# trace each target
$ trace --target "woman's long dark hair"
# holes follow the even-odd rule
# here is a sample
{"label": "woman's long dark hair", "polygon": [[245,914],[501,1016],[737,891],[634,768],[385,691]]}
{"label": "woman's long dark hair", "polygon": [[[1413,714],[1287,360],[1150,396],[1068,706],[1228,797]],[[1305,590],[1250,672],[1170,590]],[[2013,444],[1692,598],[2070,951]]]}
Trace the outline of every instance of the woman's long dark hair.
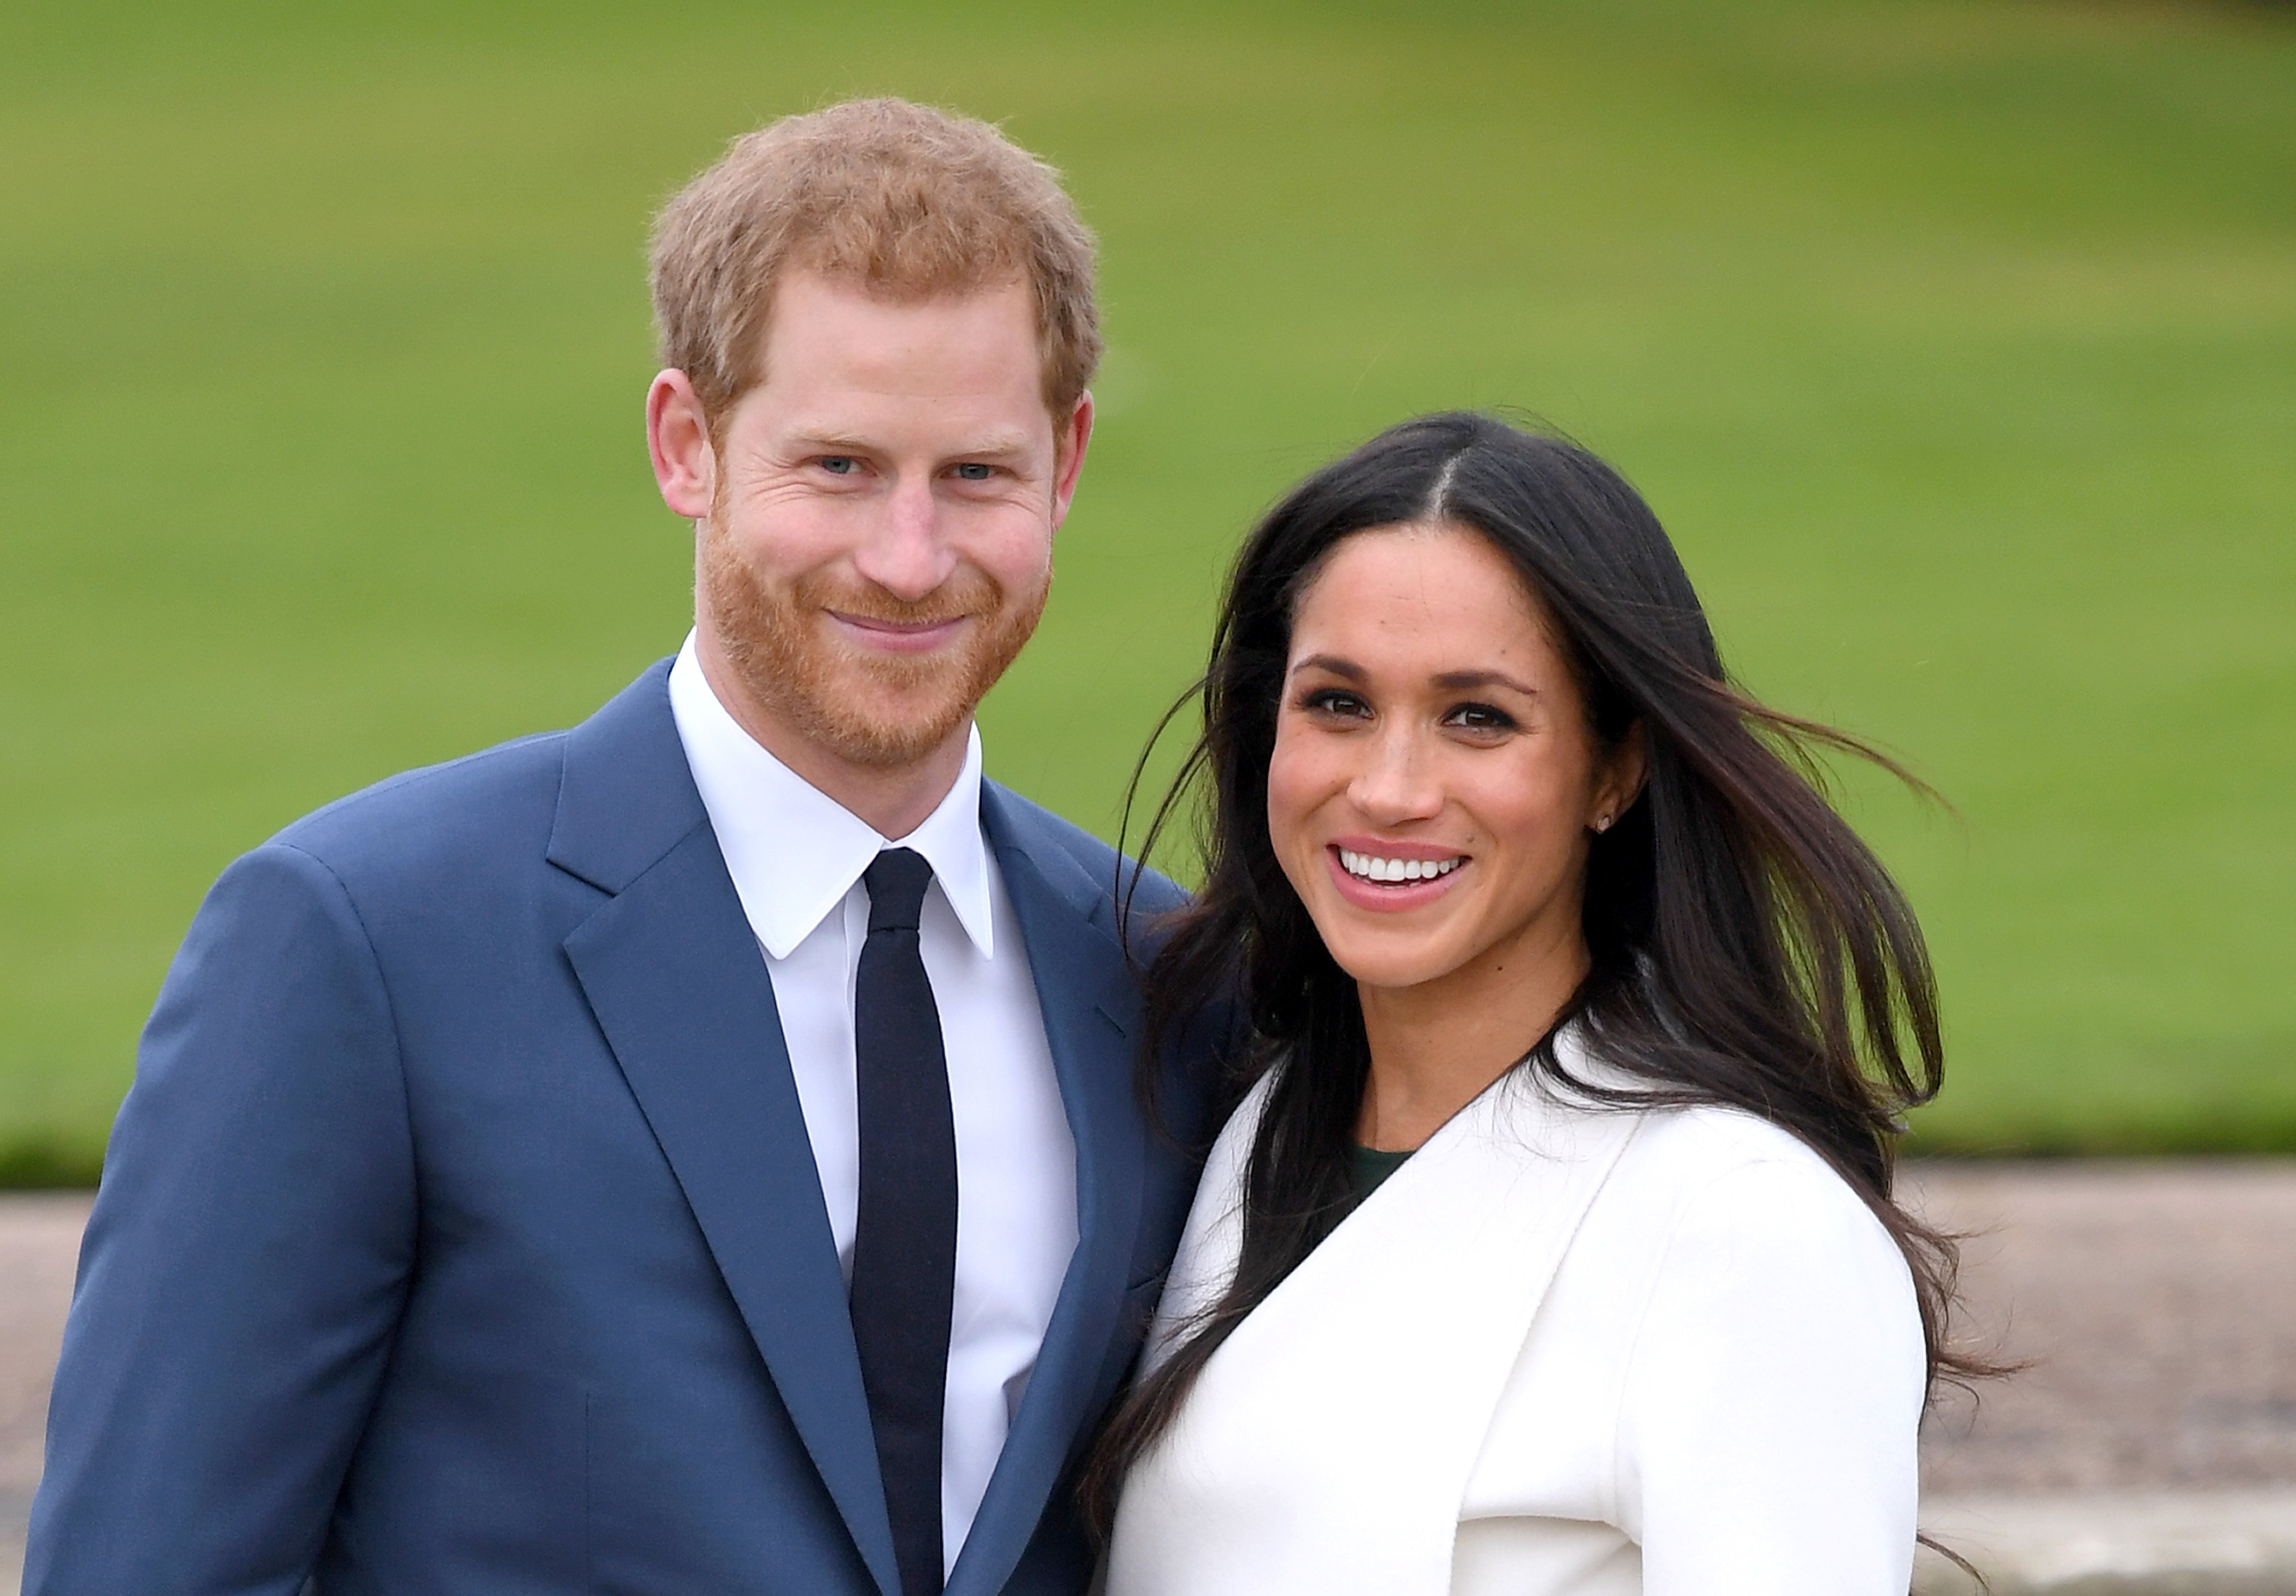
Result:
{"label": "woman's long dark hair", "polygon": [[[1911,782],[1895,763],[1844,733],[1765,708],[1731,684],[1693,587],[1654,513],[1619,474],[1584,449],[1480,415],[1455,412],[1400,424],[1308,479],[1267,516],[1240,551],[1198,688],[1203,730],[1151,823],[1142,857],[1198,796],[1206,880],[1156,949],[1146,973],[1151,1044],[1186,1023],[1211,994],[1239,994],[1251,1027],[1234,1090],[1286,1060],[1269,1093],[1248,1163],[1240,1260],[1232,1284],[1126,1399],[1107,1427],[1083,1484],[1089,1515],[1105,1528],[1125,1471],[1168,1427],[1201,1370],[1227,1336],[1326,1236],[1349,1207],[1350,1148],[1370,1060],[1356,985],[1333,961],[1276,861],[1267,819],[1267,782],[1297,599],[1334,547],[1356,532],[1412,522],[1472,528],[1510,561],[1559,633],[1599,745],[1613,747],[1639,725],[1648,773],[1641,797],[1592,841],[1582,915],[1592,969],[1545,1037],[1524,1036],[1523,1068],[1581,1099],[1621,1107],[1719,1103],[1759,1115],[1817,1150],[1872,1208],[1902,1249],[1916,1287],[1931,1378],[1989,1371],[1945,1337],[1956,1266],[1953,1243],[1892,1202],[1893,1150],[1906,1109],[1935,1095],[1943,1068],[1937,993],[1921,932],[1905,895],[1824,797],[1817,756],[1833,751],[1871,759]],[[1570,1078],[1554,1036],[1575,1020],[1593,1053],[1635,1082],[1625,1090]]]}

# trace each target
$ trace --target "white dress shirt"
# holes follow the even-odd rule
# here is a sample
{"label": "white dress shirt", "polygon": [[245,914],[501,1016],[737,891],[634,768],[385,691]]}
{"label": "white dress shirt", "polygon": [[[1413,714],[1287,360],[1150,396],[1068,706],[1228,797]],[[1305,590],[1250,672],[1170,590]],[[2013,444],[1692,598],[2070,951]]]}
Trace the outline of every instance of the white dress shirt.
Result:
{"label": "white dress shirt", "polygon": [[863,872],[883,848],[914,849],[934,871],[921,913],[920,949],[941,1020],[955,1134],[959,1196],[953,1319],[944,1420],[942,1490],[945,1570],[953,1566],[981,1502],[1036,1360],[1078,1238],[1075,1152],[1019,927],[980,823],[981,749],[976,728],[958,780],[930,817],[906,838],[890,839],[789,769],[740,727],[707,684],[690,634],[669,675],[670,705],[689,765],[744,911],[764,954],[836,1248],[849,1280],[857,1202],[858,1161],[854,1007],[857,965],[869,920]]}

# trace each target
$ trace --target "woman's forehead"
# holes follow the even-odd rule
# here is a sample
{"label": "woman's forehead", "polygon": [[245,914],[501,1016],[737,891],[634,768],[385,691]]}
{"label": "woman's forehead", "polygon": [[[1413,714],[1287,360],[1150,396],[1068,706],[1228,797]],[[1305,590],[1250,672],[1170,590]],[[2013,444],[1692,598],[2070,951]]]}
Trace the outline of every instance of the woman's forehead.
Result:
{"label": "woman's forehead", "polygon": [[1481,533],[1450,524],[1412,523],[1355,534],[1334,547],[1300,594],[1294,609],[1291,653],[1294,660],[1338,647],[1388,658],[1458,659],[1436,669],[1475,669],[1493,655],[1553,654],[1551,627],[1544,608],[1511,561]]}

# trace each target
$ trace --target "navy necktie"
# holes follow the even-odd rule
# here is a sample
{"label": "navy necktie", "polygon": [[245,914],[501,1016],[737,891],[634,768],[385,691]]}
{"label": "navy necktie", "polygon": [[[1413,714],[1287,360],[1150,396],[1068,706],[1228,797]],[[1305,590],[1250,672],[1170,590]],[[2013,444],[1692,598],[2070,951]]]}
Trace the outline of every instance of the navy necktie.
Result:
{"label": "navy necktie", "polygon": [[937,1596],[943,1587],[941,1488],[942,1431],[954,1285],[958,1187],[955,1136],[944,1046],[938,1011],[921,955],[918,917],[932,869],[908,848],[882,851],[863,876],[871,901],[869,929],[858,965],[855,1011],[859,1183],[850,1289],[851,1317],[886,1496],[903,1596]]}

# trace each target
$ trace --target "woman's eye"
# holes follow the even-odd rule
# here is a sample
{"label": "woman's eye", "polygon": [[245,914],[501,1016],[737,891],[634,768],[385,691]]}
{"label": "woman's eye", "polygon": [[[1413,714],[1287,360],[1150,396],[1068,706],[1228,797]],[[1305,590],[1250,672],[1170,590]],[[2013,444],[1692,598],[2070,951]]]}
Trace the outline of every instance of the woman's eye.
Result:
{"label": "woman's eye", "polygon": [[1513,716],[1494,706],[1484,704],[1464,704],[1454,708],[1446,717],[1446,723],[1466,730],[1486,733],[1502,733],[1514,730],[1517,724]]}
{"label": "woman's eye", "polygon": [[1340,690],[1325,689],[1312,692],[1303,696],[1299,706],[1308,714],[1355,717],[1367,713],[1367,707],[1357,695]]}

